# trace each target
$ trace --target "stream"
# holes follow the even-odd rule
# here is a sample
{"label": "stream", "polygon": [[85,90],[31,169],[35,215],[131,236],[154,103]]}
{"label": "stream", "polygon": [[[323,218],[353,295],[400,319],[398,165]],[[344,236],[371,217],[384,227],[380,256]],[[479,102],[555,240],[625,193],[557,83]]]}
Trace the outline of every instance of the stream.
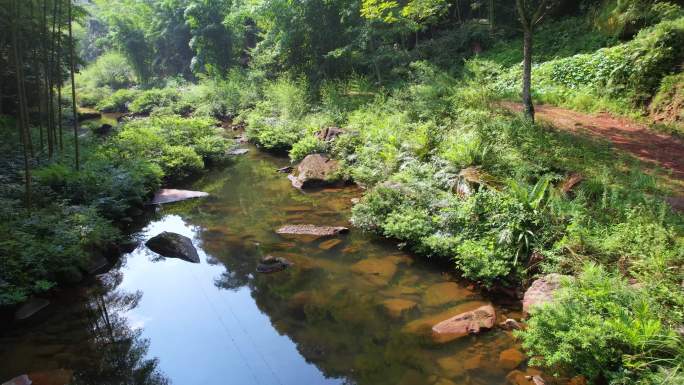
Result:
{"label": "stream", "polygon": [[[116,267],[86,287],[62,288],[49,307],[27,322],[0,331],[0,382],[28,372],[71,377],[71,384],[128,384],[225,385],[316,385],[320,384],[401,385],[506,384],[506,376],[512,368],[501,368],[500,353],[517,345],[510,333],[497,328],[447,343],[437,343],[424,333],[424,326],[434,324],[437,315],[472,310],[491,301],[434,264],[399,250],[395,243],[351,229],[350,233],[328,238],[277,235],[274,229],[289,224],[349,226],[351,199],[363,195],[358,187],[330,188],[304,193],[292,187],[284,174],[274,171],[289,161],[251,148],[249,153],[224,166],[213,170],[186,187],[212,194],[206,198],[165,205],[150,214],[135,236],[140,246],[123,257]],[[202,259],[199,264],[159,257],[144,246],[145,241],[165,230],[190,236]],[[295,263],[288,270],[272,274],[256,274],[257,261],[265,255],[281,256]],[[521,314],[495,305],[499,321]]]}

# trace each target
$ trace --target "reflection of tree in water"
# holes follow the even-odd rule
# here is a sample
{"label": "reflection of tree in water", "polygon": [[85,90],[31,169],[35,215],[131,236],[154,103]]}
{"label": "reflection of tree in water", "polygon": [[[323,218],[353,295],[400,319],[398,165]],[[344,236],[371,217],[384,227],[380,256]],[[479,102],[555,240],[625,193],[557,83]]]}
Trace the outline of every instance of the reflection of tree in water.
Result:
{"label": "reflection of tree in water", "polygon": [[129,326],[125,313],[137,306],[142,296],[142,292],[128,293],[115,289],[122,282],[123,274],[117,270],[102,276],[102,284],[95,288],[89,303],[91,324],[93,336],[91,343],[91,364],[76,371],[73,385],[89,384],[116,385],[165,385],[171,383],[158,369],[158,358],[147,359],[149,340],[141,337],[142,329],[133,329]]}

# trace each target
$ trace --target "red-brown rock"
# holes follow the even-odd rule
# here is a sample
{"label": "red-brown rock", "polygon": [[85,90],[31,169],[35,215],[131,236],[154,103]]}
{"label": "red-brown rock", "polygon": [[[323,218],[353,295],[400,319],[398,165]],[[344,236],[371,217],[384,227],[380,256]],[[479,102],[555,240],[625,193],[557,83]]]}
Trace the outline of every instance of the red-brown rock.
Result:
{"label": "red-brown rock", "polygon": [[557,291],[560,286],[562,280],[565,276],[558,274],[549,274],[534,281],[525,293],[523,300],[523,312],[528,313],[533,306],[537,306],[552,301],[554,293]]}
{"label": "red-brown rock", "polygon": [[312,154],[305,157],[297,167],[296,172],[288,177],[291,181],[293,186],[297,188],[302,189],[330,184],[336,182],[336,174],[338,170],[338,163],[324,155],[320,154]]}
{"label": "red-brown rock", "polygon": [[453,317],[440,322],[432,327],[432,331],[434,339],[439,342],[447,342],[469,334],[474,334],[478,333],[483,329],[490,329],[494,326],[496,319],[496,312],[492,305],[488,304],[471,311],[457,315]]}

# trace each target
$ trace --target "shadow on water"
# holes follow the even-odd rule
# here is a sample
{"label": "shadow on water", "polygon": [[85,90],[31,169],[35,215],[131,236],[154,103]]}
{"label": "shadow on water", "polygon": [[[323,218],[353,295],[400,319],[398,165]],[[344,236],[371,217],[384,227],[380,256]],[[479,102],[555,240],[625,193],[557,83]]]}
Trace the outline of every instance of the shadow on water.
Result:
{"label": "shadow on water", "polygon": [[[122,259],[120,268],[100,277],[100,283],[89,289],[66,293],[47,318],[36,324],[4,332],[0,338],[1,379],[23,373],[63,368],[73,372],[74,384],[163,384],[169,381],[182,385],[205,384],[345,384],[394,385],[505,384],[507,371],[499,366],[499,353],[516,345],[510,333],[496,330],[444,344],[435,343],[426,332],[440,315],[472,310],[487,301],[478,292],[435,267],[398,250],[391,242],[378,240],[354,229],[347,235],[321,239],[279,236],[273,231],[284,224],[307,224],[348,226],[352,198],[362,195],[358,188],[326,189],[306,193],[293,189],[284,175],[274,171],[288,161],[252,150],[248,155],[195,181],[192,187],[212,194],[208,199],[181,202],[160,208],[137,236],[142,242],[163,231],[173,231],[190,237],[199,250],[201,264],[191,264],[181,260],[160,258],[142,245]],[[283,272],[265,275],[255,273],[258,260],[267,254],[286,258],[295,264]],[[508,310],[498,308],[499,318]]]}

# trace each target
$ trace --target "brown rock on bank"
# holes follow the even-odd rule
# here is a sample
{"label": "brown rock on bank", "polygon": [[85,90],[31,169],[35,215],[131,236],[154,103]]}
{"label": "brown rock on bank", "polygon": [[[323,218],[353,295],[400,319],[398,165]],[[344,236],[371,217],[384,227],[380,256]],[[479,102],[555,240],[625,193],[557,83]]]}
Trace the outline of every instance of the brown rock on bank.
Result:
{"label": "brown rock on bank", "polygon": [[438,342],[448,342],[469,334],[477,334],[483,329],[490,329],[494,326],[496,319],[496,312],[492,305],[488,304],[471,311],[463,313],[442,321],[432,327],[433,338]]}
{"label": "brown rock on bank", "polygon": [[523,312],[528,314],[531,308],[552,301],[554,293],[557,291],[560,286],[562,280],[565,276],[553,273],[555,274],[549,274],[534,281],[525,293],[523,300]]}
{"label": "brown rock on bank", "polygon": [[303,189],[331,184],[335,182],[335,175],[339,168],[337,161],[333,160],[322,154],[312,154],[305,157],[297,167],[294,174],[287,177],[291,180],[293,186],[300,189]]}

